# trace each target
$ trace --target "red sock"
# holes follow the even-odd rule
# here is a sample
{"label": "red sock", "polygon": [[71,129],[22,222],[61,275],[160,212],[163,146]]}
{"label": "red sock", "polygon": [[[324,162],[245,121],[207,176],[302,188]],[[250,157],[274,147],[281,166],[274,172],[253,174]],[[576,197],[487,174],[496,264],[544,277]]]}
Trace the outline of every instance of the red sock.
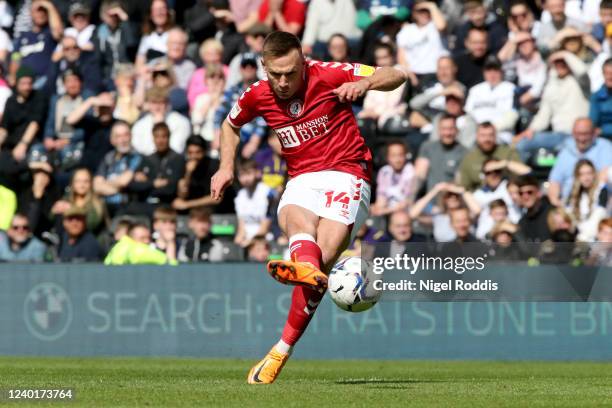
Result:
{"label": "red sock", "polygon": [[[292,346],[297,342],[306,329],[316,309],[324,294],[314,290],[300,286],[297,286],[293,289],[291,305],[287,320],[281,338],[284,342]],[[310,262],[318,268],[320,268],[322,263],[321,252],[313,237],[306,234],[299,234],[291,238],[290,246],[291,260]]]}

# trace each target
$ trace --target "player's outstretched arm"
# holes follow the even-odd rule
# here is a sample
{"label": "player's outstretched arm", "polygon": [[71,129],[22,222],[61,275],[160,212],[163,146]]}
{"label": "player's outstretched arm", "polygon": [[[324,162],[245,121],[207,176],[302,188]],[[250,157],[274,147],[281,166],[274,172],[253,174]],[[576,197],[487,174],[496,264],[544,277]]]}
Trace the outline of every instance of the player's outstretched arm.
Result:
{"label": "player's outstretched arm", "polygon": [[407,74],[400,70],[390,67],[383,67],[378,69],[370,76],[355,82],[348,82],[335,89],[334,92],[339,98],[341,102],[352,102],[365,95],[368,90],[390,91],[397,88],[407,80]]}
{"label": "player's outstretched arm", "polygon": [[222,125],[220,139],[220,165],[218,170],[213,176],[211,180],[211,193],[212,197],[216,202],[222,199],[224,190],[233,182],[234,176],[234,167],[236,151],[240,141],[239,129],[232,126],[225,120]]}

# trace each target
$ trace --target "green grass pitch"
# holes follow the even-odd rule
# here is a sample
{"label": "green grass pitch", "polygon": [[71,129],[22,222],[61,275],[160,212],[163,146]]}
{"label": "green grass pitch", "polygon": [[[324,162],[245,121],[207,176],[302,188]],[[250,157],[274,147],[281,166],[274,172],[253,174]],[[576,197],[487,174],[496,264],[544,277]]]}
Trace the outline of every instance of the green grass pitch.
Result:
{"label": "green grass pitch", "polygon": [[254,406],[279,407],[369,407],[414,406],[483,407],[502,406],[549,407],[612,406],[612,363],[568,362],[492,362],[432,361],[326,361],[290,360],[276,384],[264,386],[250,386],[245,383],[246,372],[255,361],[235,360],[142,358],[22,358],[0,357],[0,389],[33,387],[37,388],[72,387],[76,390],[76,400],[69,403],[47,402],[0,402],[2,406],[132,407],[136,406],[157,407],[191,406],[198,407],[250,407]]}

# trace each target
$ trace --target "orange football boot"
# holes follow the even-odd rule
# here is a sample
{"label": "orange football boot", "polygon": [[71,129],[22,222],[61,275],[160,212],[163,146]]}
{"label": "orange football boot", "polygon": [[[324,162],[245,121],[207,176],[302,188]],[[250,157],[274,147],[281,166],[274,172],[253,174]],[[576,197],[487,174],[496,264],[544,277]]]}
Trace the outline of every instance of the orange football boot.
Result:
{"label": "orange football boot", "polygon": [[269,261],[267,267],[268,273],[276,280],[284,284],[305,286],[322,293],[327,289],[328,281],[328,277],[324,273],[309,262],[290,261],[280,260]]}
{"label": "orange football boot", "polygon": [[247,380],[249,384],[268,384],[273,383],[280,373],[284,365],[289,358],[289,354],[283,354],[279,352],[273,347],[269,352],[262,360],[252,367],[248,374]]}

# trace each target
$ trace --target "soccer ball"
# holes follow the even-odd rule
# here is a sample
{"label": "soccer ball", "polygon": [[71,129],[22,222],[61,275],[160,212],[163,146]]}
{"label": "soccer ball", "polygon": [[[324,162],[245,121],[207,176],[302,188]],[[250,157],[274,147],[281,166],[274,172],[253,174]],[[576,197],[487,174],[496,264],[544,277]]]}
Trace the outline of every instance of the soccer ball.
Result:
{"label": "soccer ball", "polygon": [[375,305],[381,296],[381,292],[373,289],[373,281],[381,277],[373,276],[372,265],[369,261],[356,257],[349,257],[341,260],[335,265],[330,274],[328,284],[328,288],[331,298],[337,306],[344,310],[352,312],[361,312],[369,309]]}

